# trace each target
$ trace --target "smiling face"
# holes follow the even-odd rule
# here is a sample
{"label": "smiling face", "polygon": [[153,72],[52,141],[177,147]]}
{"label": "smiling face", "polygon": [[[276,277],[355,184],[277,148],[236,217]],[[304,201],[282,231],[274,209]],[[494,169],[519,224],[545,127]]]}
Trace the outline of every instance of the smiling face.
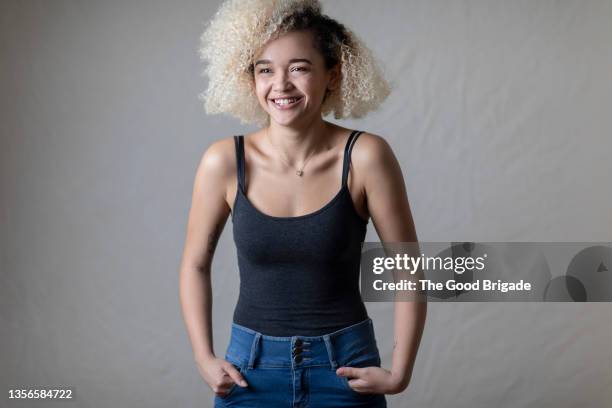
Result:
{"label": "smiling face", "polygon": [[314,119],[321,117],[321,107],[327,89],[334,90],[338,83],[339,65],[330,70],[326,69],[323,57],[319,51],[314,48],[312,32],[306,31],[297,31],[284,34],[278,38],[268,42],[256,56],[254,60],[254,83],[256,95],[261,106],[270,116],[270,120],[282,125],[289,125],[309,122]]}

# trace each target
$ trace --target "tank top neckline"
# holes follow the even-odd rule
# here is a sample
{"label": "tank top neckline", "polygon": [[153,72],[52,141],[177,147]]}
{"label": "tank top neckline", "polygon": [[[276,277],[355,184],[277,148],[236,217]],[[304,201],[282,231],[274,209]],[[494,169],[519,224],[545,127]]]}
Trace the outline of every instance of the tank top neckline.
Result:
{"label": "tank top neckline", "polygon": [[[234,208],[236,208],[236,202],[239,194],[240,194],[249,207],[261,216],[265,218],[276,220],[286,220],[290,221],[295,220],[299,220],[315,216],[327,210],[333,206],[341,197],[343,193],[348,192],[347,186],[343,185],[333,198],[329,201],[322,207],[312,212],[306,214],[295,216],[275,216],[267,214],[262,211],[253,205],[253,204],[248,198],[243,191],[239,187],[234,204]],[[357,217],[365,223],[368,222],[360,216]]]}
{"label": "tank top neckline", "polygon": [[[232,212],[232,221],[239,195],[243,198],[248,207],[261,217],[272,220],[283,221],[294,221],[306,219],[321,214],[335,205],[343,196],[347,196],[350,202],[351,211],[361,223],[368,224],[369,220],[365,219],[357,213],[349,190],[347,181],[348,173],[348,168],[350,157],[350,153],[355,140],[363,132],[355,130],[350,134],[346,144],[343,157],[343,172],[341,180],[341,186],[338,192],[325,204],[321,208],[306,214],[295,216],[275,216],[265,213],[256,207],[249,199],[243,189],[240,177],[244,177],[244,146],[237,147],[237,152],[239,165],[237,189]],[[242,144],[243,135],[239,135],[238,138]]]}

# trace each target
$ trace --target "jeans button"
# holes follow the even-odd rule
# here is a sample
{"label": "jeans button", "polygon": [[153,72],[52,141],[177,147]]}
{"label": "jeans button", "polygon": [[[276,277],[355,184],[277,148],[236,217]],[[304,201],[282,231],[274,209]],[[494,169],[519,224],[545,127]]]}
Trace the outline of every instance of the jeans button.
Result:
{"label": "jeans button", "polygon": [[296,339],[294,344],[295,344],[296,347],[301,347],[302,345],[302,340],[298,338],[299,339]]}

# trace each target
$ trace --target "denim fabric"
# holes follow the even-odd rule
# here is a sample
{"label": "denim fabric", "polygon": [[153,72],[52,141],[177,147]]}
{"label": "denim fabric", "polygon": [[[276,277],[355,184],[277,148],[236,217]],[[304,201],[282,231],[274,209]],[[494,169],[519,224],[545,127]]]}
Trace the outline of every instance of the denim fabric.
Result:
{"label": "denim fabric", "polygon": [[334,371],[341,366],[363,367],[374,366],[380,367],[381,362],[372,320],[368,318],[361,322],[322,336],[301,336],[281,337],[269,336],[243,326],[233,323],[230,341],[224,358],[234,365],[241,373],[248,383],[248,388],[234,384],[225,397],[215,396],[214,407],[267,408],[331,408],[354,407],[383,408],[387,406],[385,395],[360,393],[351,388],[346,377],[338,376]]}

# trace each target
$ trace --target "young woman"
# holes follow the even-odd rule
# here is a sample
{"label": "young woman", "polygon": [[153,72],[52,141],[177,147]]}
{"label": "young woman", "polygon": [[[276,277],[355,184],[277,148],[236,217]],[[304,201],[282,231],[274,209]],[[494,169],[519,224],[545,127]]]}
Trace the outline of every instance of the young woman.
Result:
{"label": "young woman", "polygon": [[[332,112],[336,118],[359,117],[378,107],[390,92],[369,51],[350,30],[322,13],[318,1],[237,0],[225,2],[202,36],[201,56],[208,61],[209,86],[204,97],[208,113],[226,112],[262,128],[250,134],[222,138],[205,151],[196,174],[180,275],[181,306],[197,364],[202,377],[215,393],[215,407],[386,407],[385,394],[397,394],[408,386],[425,319],[425,302],[397,302],[395,306],[395,330],[392,369],[383,369],[373,327],[360,295],[358,284],[361,249],[370,217],[379,236],[385,242],[417,242],[417,238],[399,164],[386,141],[378,135],[339,126],[323,120],[323,116]],[[218,238],[230,214],[238,256],[240,291],[233,317],[231,336],[224,358],[215,357],[212,341],[211,265]]]}

